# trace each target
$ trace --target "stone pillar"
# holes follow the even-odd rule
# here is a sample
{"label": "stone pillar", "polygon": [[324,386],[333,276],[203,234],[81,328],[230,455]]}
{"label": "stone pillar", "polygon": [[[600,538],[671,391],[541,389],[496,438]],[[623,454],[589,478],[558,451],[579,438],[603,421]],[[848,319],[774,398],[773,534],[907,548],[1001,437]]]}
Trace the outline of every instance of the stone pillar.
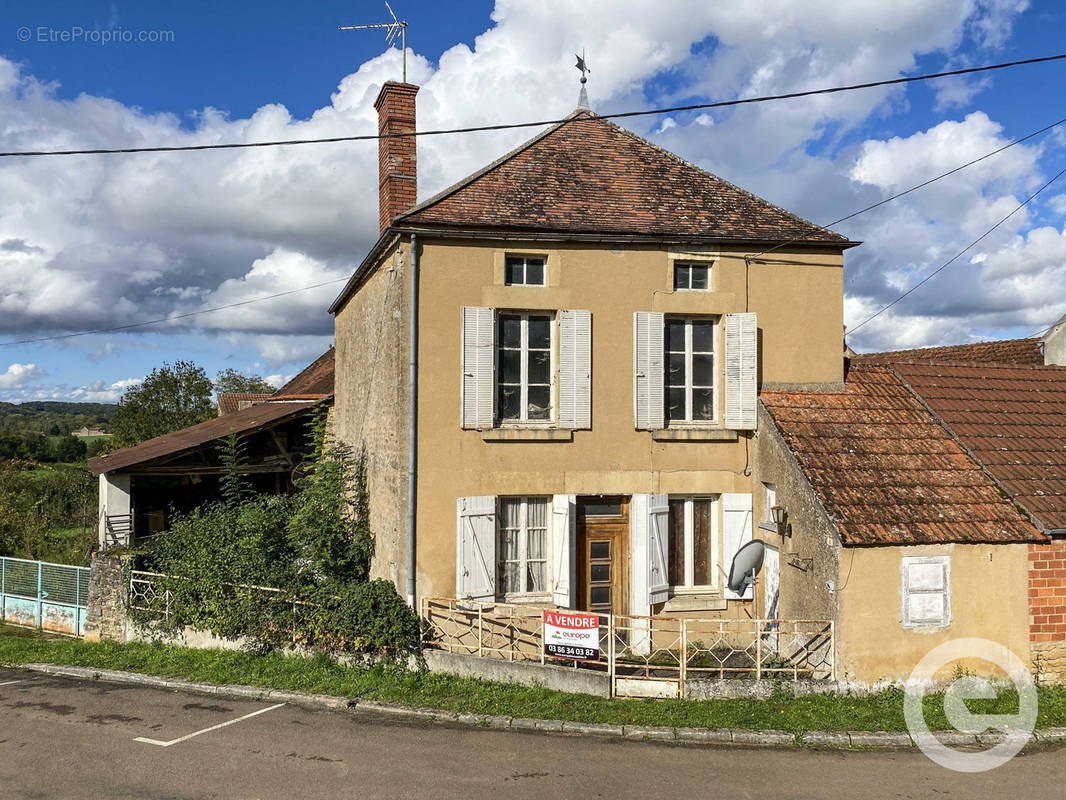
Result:
{"label": "stone pillar", "polygon": [[93,557],[90,567],[90,574],[84,631],[84,638],[88,643],[106,640],[124,643],[127,639],[127,619],[126,600],[127,594],[126,565],[130,558],[129,554],[113,554],[102,552]]}

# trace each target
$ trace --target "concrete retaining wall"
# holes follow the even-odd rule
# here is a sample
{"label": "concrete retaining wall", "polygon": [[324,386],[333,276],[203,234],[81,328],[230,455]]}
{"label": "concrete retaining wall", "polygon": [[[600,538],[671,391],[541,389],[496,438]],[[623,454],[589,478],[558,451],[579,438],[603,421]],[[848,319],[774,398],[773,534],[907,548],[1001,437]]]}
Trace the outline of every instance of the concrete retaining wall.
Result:
{"label": "concrete retaining wall", "polygon": [[557,691],[587,694],[600,697],[610,697],[610,677],[605,673],[550,664],[543,665],[533,662],[510,662],[437,650],[425,650],[424,655],[429,671],[527,686],[538,686]]}

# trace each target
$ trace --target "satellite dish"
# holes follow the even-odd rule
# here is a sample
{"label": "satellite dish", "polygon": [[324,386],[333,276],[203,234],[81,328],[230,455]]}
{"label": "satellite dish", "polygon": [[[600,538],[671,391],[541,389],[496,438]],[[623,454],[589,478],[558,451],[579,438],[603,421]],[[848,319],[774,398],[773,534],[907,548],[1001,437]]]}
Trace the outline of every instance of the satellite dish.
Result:
{"label": "satellite dish", "polygon": [[760,572],[763,565],[765,550],[765,544],[759,540],[753,540],[741,547],[737,552],[732,562],[727,581],[729,590],[742,595],[754,582],[754,576]]}

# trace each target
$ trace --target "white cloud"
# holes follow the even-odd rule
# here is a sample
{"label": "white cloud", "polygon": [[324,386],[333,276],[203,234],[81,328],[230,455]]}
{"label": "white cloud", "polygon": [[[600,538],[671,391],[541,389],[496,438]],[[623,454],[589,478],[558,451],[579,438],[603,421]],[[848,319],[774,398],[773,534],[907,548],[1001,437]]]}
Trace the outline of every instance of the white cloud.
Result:
{"label": "white cloud", "polygon": [[[377,236],[376,145],[369,142],[115,158],[27,159],[0,166],[0,334],[32,334],[118,325],[241,301],[349,275]],[[809,0],[753,0],[743,3],[590,2],[497,0],[490,27],[473,41],[450,48],[432,64],[422,54],[408,56],[409,79],[423,86],[418,96],[419,127],[439,128],[564,115],[576,105],[578,87],[571,60],[575,48],[586,47],[593,70],[588,86],[593,108],[604,111],[644,107],[682,97],[746,97],[877,79],[913,71],[920,55],[959,61],[960,47],[1000,48],[1024,0]],[[998,123],[979,112],[911,136],[807,153],[812,141],[838,142],[870,119],[906,108],[902,89],[879,89],[631,123],[665,147],[790,209],[823,223],[1005,141]],[[392,50],[364,63],[308,119],[294,119],[285,107],[270,103],[243,120],[205,107],[190,122],[169,114],[148,114],[109,99],[85,94],[72,101],[0,57],[0,144],[4,149],[207,143],[325,137],[377,130],[373,102],[382,81],[397,75],[399,54]],[[1038,178],[1039,149],[1023,145],[846,228],[868,244],[849,257],[849,320],[929,270],[967,235],[986,226]],[[325,310],[340,285],[160,326],[165,333],[197,331],[223,342],[254,342],[273,372],[314,358],[330,344],[331,322]],[[419,139],[419,185],[422,198],[475,170],[535,132],[526,130]],[[906,336],[940,336],[954,311],[918,304],[913,325],[889,313]],[[1022,235],[1027,218],[1019,214],[1000,239],[986,243],[989,257],[1010,237]],[[972,85],[943,89],[943,103],[973,90]],[[677,86],[668,93],[654,87],[667,72]],[[110,384],[72,391],[111,392]],[[971,300],[979,287],[972,283],[960,300]]]}
{"label": "white cloud", "polygon": [[27,364],[11,363],[0,376],[0,390],[8,390],[19,389],[36,380],[45,374],[43,369],[32,363]]}

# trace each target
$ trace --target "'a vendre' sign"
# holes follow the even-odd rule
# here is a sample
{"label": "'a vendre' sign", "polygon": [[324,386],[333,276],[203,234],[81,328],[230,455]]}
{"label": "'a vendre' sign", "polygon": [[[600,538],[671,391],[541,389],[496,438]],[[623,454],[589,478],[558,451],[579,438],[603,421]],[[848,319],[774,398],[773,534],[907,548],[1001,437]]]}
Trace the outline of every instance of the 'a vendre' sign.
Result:
{"label": "'a vendre' sign", "polygon": [[544,654],[551,657],[575,660],[598,660],[600,653],[599,630],[599,619],[597,615],[583,614],[566,611],[543,610],[543,630]]}

